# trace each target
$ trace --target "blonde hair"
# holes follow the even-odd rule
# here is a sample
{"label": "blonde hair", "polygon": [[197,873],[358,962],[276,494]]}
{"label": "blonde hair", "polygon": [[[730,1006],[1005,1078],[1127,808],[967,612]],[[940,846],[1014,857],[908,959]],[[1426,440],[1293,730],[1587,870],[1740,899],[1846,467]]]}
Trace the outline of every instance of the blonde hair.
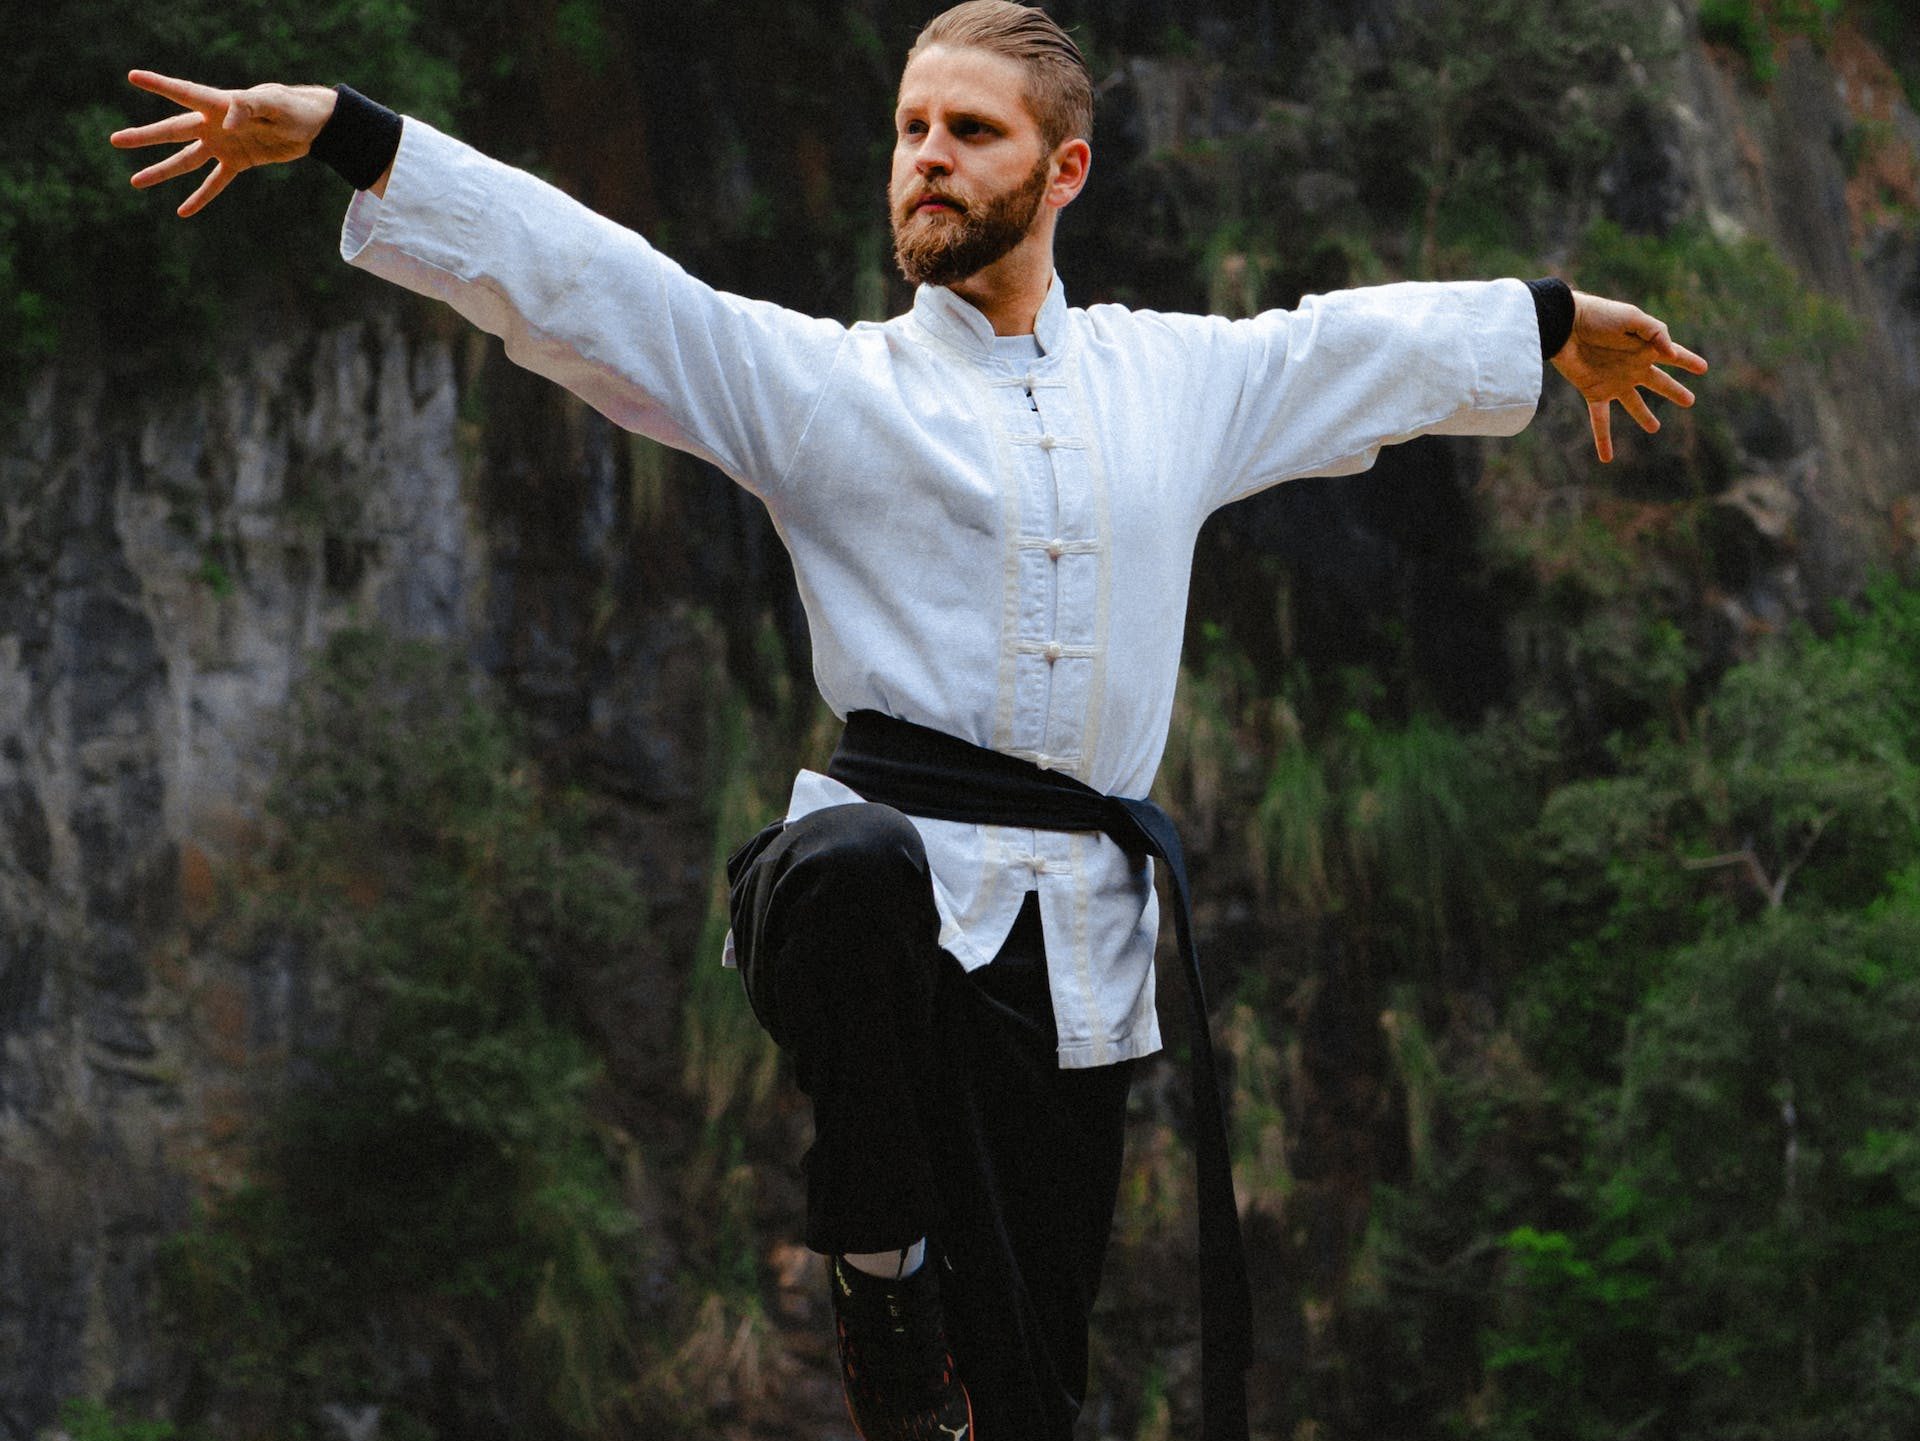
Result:
{"label": "blonde hair", "polygon": [[1027,100],[1049,150],[1070,138],[1091,139],[1093,99],[1091,75],[1084,58],[1070,35],[1040,8],[1004,0],[966,0],[934,17],[920,32],[908,54],[908,63],[922,50],[937,45],[979,48],[1017,62],[1027,70]]}

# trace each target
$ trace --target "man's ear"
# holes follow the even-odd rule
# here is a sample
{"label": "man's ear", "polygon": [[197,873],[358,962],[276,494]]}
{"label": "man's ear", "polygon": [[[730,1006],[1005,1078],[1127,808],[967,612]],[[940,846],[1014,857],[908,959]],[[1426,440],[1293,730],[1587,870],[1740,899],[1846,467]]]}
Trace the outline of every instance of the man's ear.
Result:
{"label": "man's ear", "polygon": [[1085,139],[1073,138],[1061,143],[1052,154],[1052,177],[1044,198],[1046,203],[1056,208],[1062,208],[1073,200],[1085,185],[1091,167],[1091,147]]}

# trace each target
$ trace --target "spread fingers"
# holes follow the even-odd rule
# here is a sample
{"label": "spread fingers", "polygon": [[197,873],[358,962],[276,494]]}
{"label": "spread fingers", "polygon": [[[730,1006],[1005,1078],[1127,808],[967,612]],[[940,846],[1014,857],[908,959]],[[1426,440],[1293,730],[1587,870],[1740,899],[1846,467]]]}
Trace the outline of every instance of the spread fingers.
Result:
{"label": "spread fingers", "polygon": [[222,192],[238,172],[223,161],[216,165],[212,172],[204,179],[200,185],[176,211],[183,219],[192,215],[209,203]]}
{"label": "spread fingers", "polygon": [[212,155],[201,142],[195,141],[175,154],[131,176],[131,184],[137,188],[147,188],[199,168]]}
{"label": "spread fingers", "polygon": [[1620,403],[1624,411],[1646,432],[1651,433],[1660,430],[1660,423],[1637,390],[1632,390],[1620,398]]}
{"label": "spread fingers", "polygon": [[1690,389],[1666,372],[1656,368],[1651,371],[1645,386],[1656,394],[1683,407],[1693,406],[1695,399],[1694,393]]}
{"label": "spread fingers", "polygon": [[1598,458],[1603,463],[1609,463],[1613,457],[1609,403],[1604,401],[1589,401],[1588,406],[1591,428]]}
{"label": "spread fingers", "polygon": [[1708,362],[1698,354],[1668,339],[1659,348],[1662,358],[1662,362],[1676,365],[1694,374],[1705,374],[1709,368]]}
{"label": "spread fingers", "polygon": [[108,141],[117,148],[134,148],[193,139],[206,124],[206,118],[198,112],[189,110],[145,125],[127,128],[111,133]]}
{"label": "spread fingers", "polygon": [[129,82],[138,88],[160,95],[186,107],[200,111],[213,111],[223,109],[227,102],[227,92],[183,80],[165,76],[147,70],[132,70],[128,76]]}

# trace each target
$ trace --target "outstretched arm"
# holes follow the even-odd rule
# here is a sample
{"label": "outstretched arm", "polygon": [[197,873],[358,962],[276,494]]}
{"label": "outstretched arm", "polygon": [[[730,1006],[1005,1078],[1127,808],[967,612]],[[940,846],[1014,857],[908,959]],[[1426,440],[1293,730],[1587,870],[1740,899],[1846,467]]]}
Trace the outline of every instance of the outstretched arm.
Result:
{"label": "outstretched arm", "polygon": [[[179,143],[177,152],[133,175],[131,184],[143,189],[203,168],[210,160],[215,167],[177,210],[182,217],[193,215],[217,197],[240,172],[258,166],[292,161],[306,155],[334,112],[337,94],[327,87],[262,84],[243,90],[217,89],[136,69],[128,77],[132,84],[180,104],[183,112],[156,122],[115,132],[108,138],[115,147],[126,149]],[[387,177],[383,173],[370,189],[383,196]]]}
{"label": "outstretched arm", "polygon": [[1575,314],[1571,337],[1551,358],[1552,365],[1585,397],[1598,458],[1602,463],[1612,460],[1611,405],[1615,402],[1647,432],[1657,431],[1660,424],[1639,392],[1643,388],[1685,407],[1694,404],[1694,394],[1660,366],[1672,366],[1696,374],[1706,373],[1709,364],[1700,356],[1672,341],[1666,324],[1630,304],[1575,291]]}
{"label": "outstretched arm", "polygon": [[311,155],[330,164],[360,190],[342,224],[342,256],[353,265],[447,304],[504,343],[508,358],[565,386],[619,425],[707,459],[763,497],[782,489],[848,332],[845,327],[716,290],[686,273],[640,236],[585,208],[542,180],[494,161],[417,120],[403,119],[347,90],[266,85],[230,92],[136,70],[132,83],[176,102],[185,112],[111,136],[116,147],[179,144],[178,152],[132,177],[143,189],[214,162],[214,169],[178,209],[184,217],[204,207],[242,170]]}

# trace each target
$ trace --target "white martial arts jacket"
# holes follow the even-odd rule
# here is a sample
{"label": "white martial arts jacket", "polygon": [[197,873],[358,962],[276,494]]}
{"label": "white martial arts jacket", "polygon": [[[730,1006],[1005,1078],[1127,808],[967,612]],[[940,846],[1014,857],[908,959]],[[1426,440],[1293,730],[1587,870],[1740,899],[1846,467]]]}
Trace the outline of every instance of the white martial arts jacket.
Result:
{"label": "white martial arts jacket", "polygon": [[[1194,539],[1213,509],[1287,478],[1362,471],[1383,445],[1424,433],[1508,435],[1525,427],[1537,403],[1543,370],[1534,302],[1521,282],[1395,285],[1322,296],[1248,320],[1067,305],[1058,276],[1034,325],[1041,355],[1020,368],[997,359],[985,317],[945,288],[921,287],[909,314],[852,327],[713,290],[633,234],[531,178],[409,118],[384,198],[360,191],[346,216],[341,251],[351,263],[445,302],[504,342],[511,359],[566,386],[617,424],[706,458],[762,500],[790,553],[811,629],[816,683],[836,715],[868,707],[1063,771],[1108,794],[1147,795],[1169,732]],[[993,958],[1028,891],[1038,889],[1062,1066],[1092,1066],[1146,1054],[1159,1047],[1152,962],[1159,917],[1149,867],[1102,837],[917,820],[933,871],[942,945],[970,970]],[[858,797],[810,771],[794,784],[789,818]]]}

